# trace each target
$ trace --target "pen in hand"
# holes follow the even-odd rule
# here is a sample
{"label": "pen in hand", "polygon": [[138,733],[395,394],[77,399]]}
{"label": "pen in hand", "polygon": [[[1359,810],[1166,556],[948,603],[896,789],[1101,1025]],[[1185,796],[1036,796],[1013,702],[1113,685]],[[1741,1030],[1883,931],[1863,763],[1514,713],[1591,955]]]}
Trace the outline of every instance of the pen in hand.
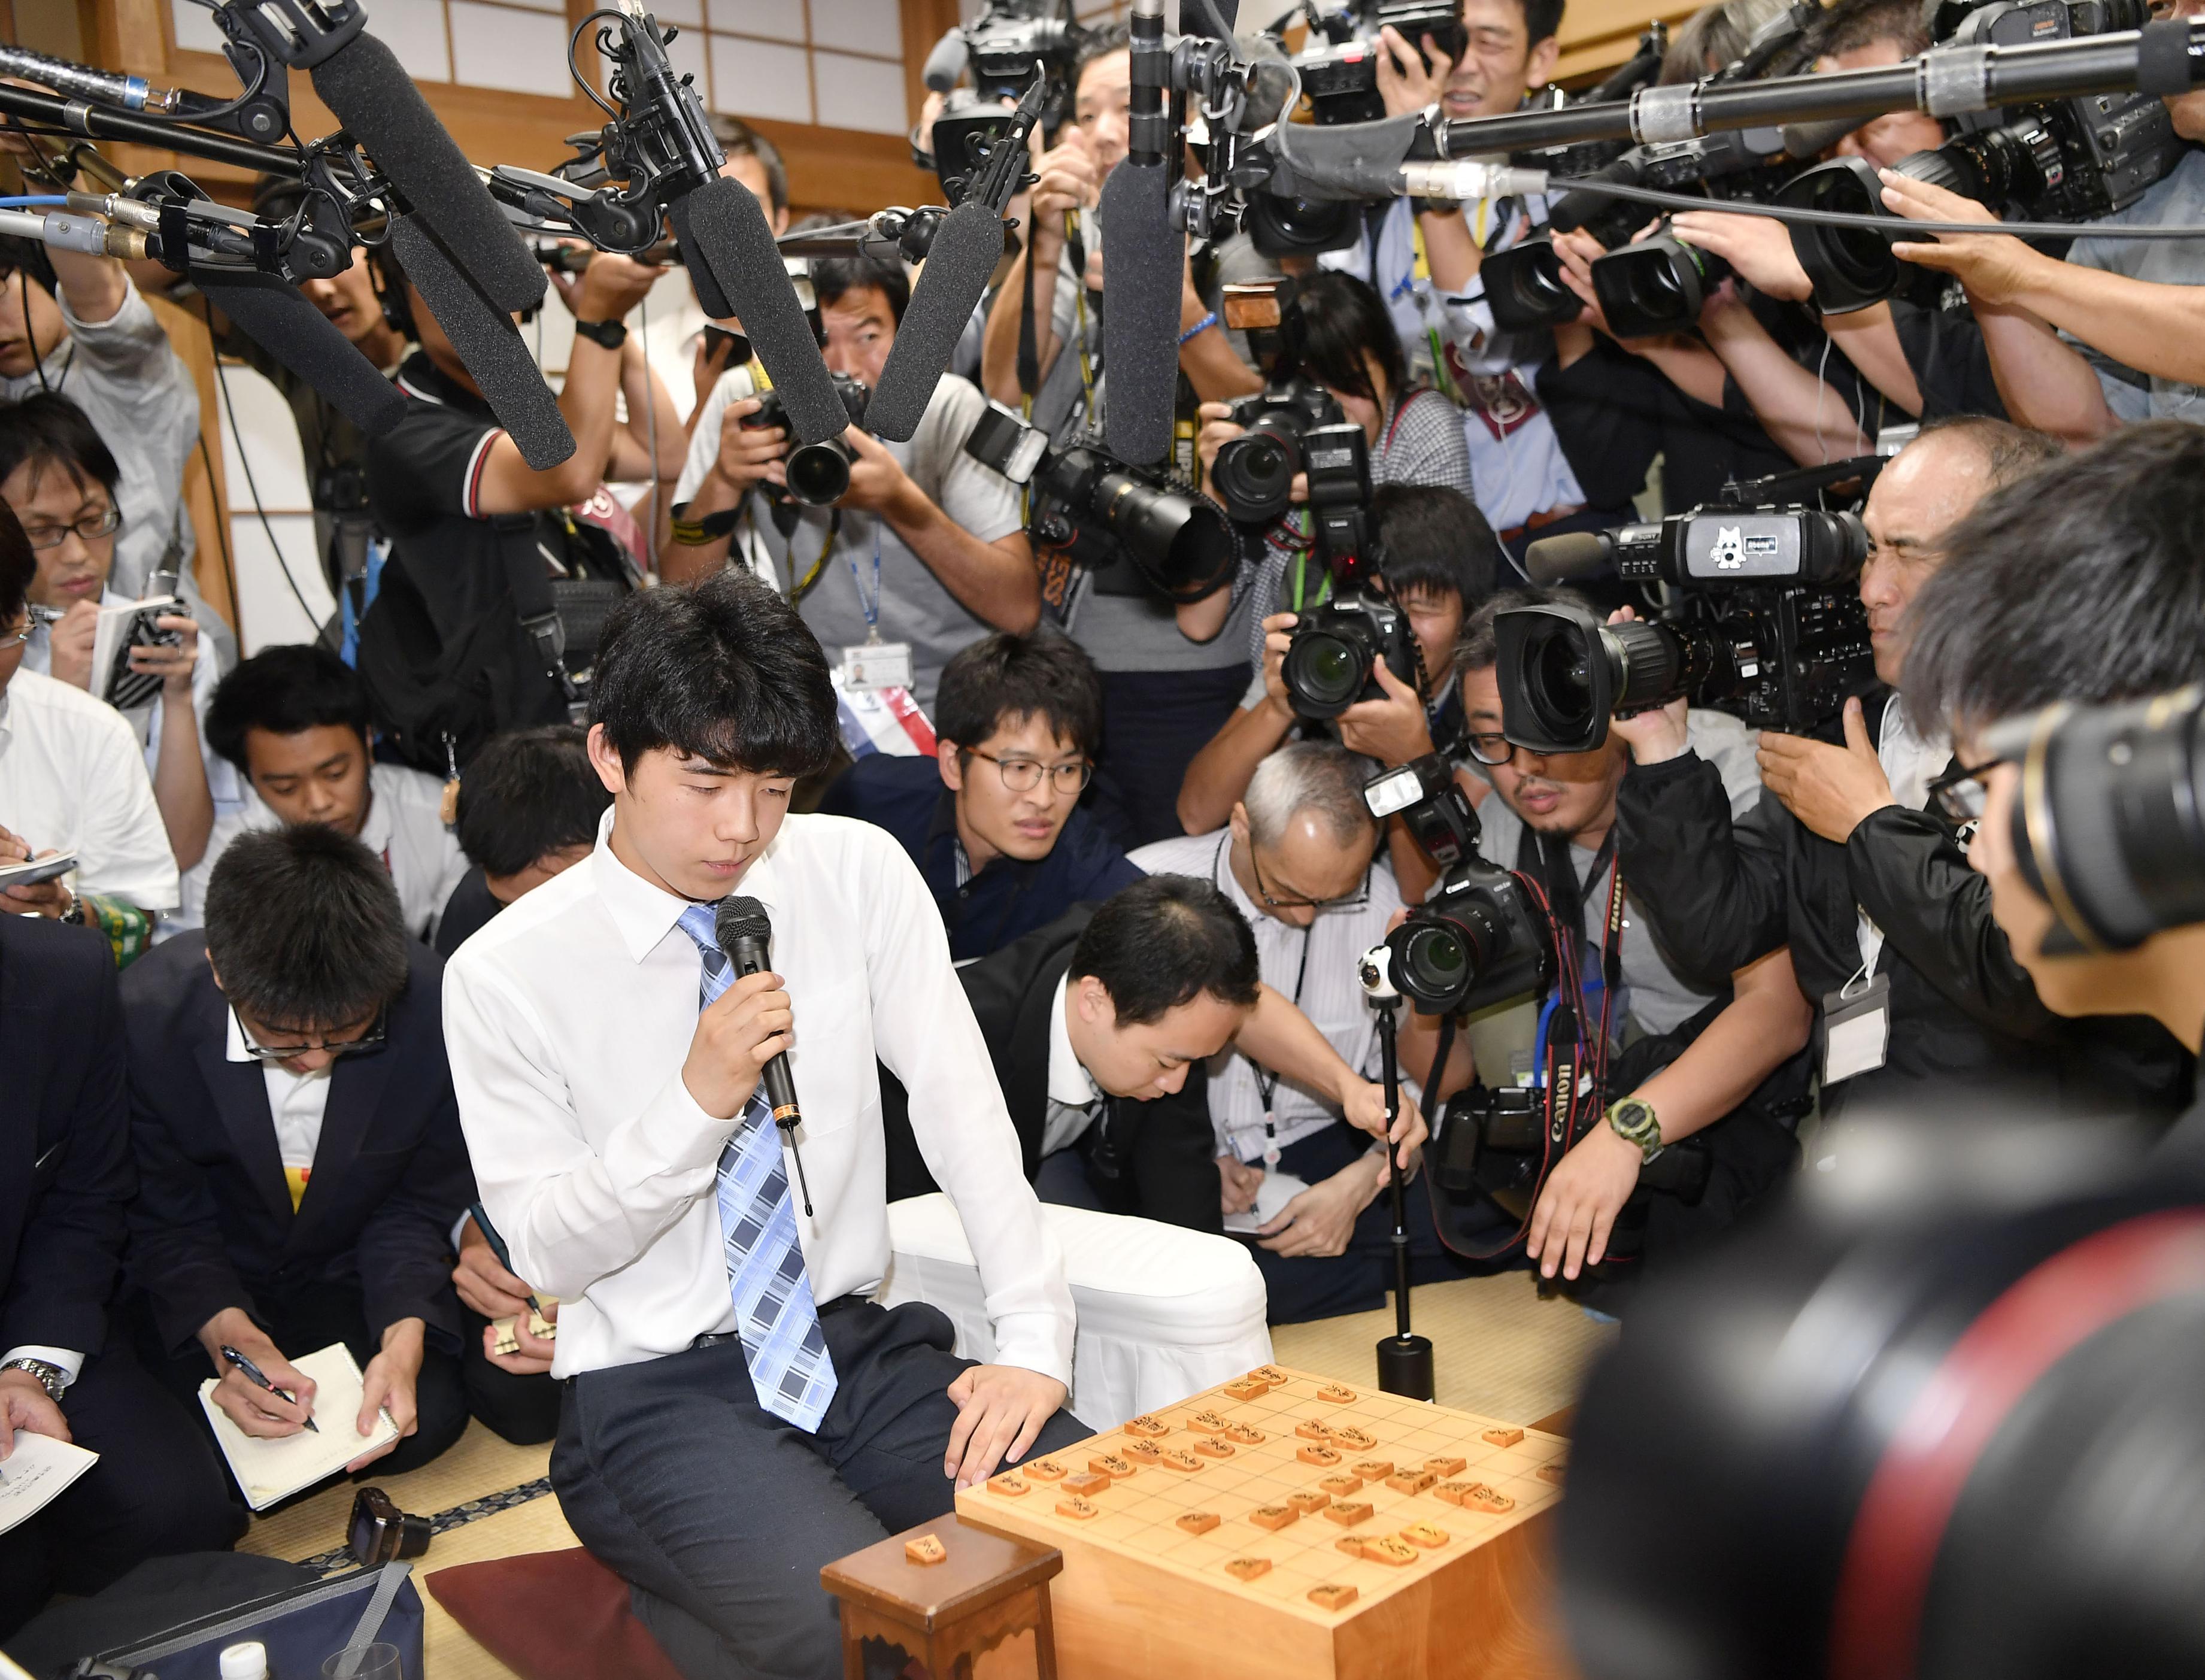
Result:
{"label": "pen in hand", "polygon": [[[508,1247],[493,1225],[479,1201],[470,1204],[468,1211],[500,1265],[509,1273],[514,1273]],[[530,1309],[539,1317],[544,1316],[542,1304],[532,1287],[526,1291],[526,1298]]]}
{"label": "pen in hand", "polygon": [[[223,1344],[220,1349],[221,1355],[249,1380],[264,1391],[276,1394],[291,1404],[298,1404],[295,1395],[292,1392],[276,1388],[252,1362],[234,1347]],[[310,1416],[303,1422],[306,1429],[319,1434],[318,1427]]]}

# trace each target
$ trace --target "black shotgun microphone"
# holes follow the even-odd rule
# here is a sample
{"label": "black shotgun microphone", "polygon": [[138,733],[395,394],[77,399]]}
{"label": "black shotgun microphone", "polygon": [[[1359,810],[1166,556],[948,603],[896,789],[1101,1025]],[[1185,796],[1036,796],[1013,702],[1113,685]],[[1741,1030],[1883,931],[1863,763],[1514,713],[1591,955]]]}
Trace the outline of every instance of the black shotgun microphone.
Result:
{"label": "black shotgun microphone", "polygon": [[[770,918],[762,904],[753,897],[732,895],[719,901],[715,911],[716,941],[740,977],[770,969]],[[795,1165],[805,1217],[812,1217],[813,1211],[794,1133],[802,1119],[786,1054],[775,1054],[761,1072],[774,1123],[780,1128]]]}
{"label": "black shotgun microphone", "polygon": [[194,264],[187,272],[202,294],[270,355],[305,380],[370,437],[388,434],[405,413],[405,398],[298,289],[277,277],[253,271],[233,271]]}
{"label": "black shotgun microphone", "polygon": [[1164,91],[1171,62],[1163,39],[1162,0],[1134,0],[1130,20],[1132,77],[1127,155],[1111,170],[1098,205],[1104,252],[1103,365],[1108,384],[1103,403],[1105,436],[1110,453],[1130,465],[1146,466],[1163,461],[1171,447],[1185,240],[1172,222]]}

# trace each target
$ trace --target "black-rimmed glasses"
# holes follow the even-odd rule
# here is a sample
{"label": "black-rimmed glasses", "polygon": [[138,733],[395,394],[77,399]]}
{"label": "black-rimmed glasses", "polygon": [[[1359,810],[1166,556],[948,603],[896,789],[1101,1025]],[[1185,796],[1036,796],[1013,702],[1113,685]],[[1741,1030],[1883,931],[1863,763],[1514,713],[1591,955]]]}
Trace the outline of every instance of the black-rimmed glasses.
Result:
{"label": "black-rimmed glasses", "polygon": [[1362,907],[1369,902],[1370,868],[1367,867],[1359,887],[1350,894],[1320,900],[1299,897],[1276,897],[1268,889],[1253,844],[1250,845],[1248,856],[1251,870],[1256,880],[1258,898],[1268,907],[1274,910],[1305,909],[1324,913]]}
{"label": "black-rimmed glasses", "polygon": [[279,1063],[309,1053],[324,1052],[337,1058],[380,1050],[387,1042],[387,1006],[378,1009],[364,1032],[356,1039],[333,1041],[325,1034],[319,1041],[280,1045],[264,1045],[258,1043],[233,1005],[232,1012],[238,1024],[247,1056],[257,1063]]}
{"label": "black-rimmed glasses", "polygon": [[59,547],[72,532],[88,544],[110,536],[118,530],[123,519],[119,508],[110,506],[100,513],[84,516],[71,523],[27,525],[22,528],[29,546],[34,550],[44,551]]}
{"label": "black-rimmed glasses", "polygon": [[1045,772],[1055,792],[1077,796],[1089,785],[1095,767],[1086,761],[1045,766],[1035,759],[1021,757],[1000,757],[977,749],[966,749],[970,757],[981,758],[995,765],[1006,789],[1014,792],[1030,792],[1039,786]]}
{"label": "black-rimmed glasses", "polygon": [[1993,759],[1974,767],[1957,766],[1928,785],[1926,807],[1933,816],[1955,834],[1980,821],[1987,798],[1985,777],[2001,760]]}
{"label": "black-rimmed glasses", "polygon": [[1462,737],[1470,755],[1477,763],[1489,767],[1496,767],[1509,763],[1515,749],[1501,732],[1465,732]]}

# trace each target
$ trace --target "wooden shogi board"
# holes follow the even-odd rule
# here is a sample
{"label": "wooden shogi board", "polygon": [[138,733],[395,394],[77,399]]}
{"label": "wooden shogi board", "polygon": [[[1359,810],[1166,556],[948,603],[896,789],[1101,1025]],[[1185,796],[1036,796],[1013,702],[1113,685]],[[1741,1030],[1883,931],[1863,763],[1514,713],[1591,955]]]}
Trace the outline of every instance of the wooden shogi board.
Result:
{"label": "wooden shogi board", "polygon": [[[1559,1437],[1293,1370],[1270,1366],[957,1495],[960,1519],[1061,1548],[1066,1563],[1052,1588],[1060,1672],[1068,1680],[1168,1680],[1189,1675],[1247,1677],[1247,1680],[1393,1680],[1412,1675],[1459,1680],[1528,1680],[1570,1673],[1552,1612],[1549,1549],[1566,1444]],[[1412,1474],[1432,1459],[1461,1459],[1464,1466],[1417,1492],[1366,1479],[1352,1489],[1328,1494],[1320,1483],[1385,1460]],[[1416,1546],[1414,1560],[1397,1564],[1343,1553],[1336,1542],[1394,1537],[1418,1523],[1441,1531],[1444,1541]],[[1513,1503],[1506,1511],[1481,1511],[1441,1496],[1441,1485],[1477,1484]],[[1102,1459],[1120,1459],[1133,1473],[1073,1494],[1065,1485]],[[1144,1461],[1141,1447],[1191,1455],[1199,1469]],[[1314,1588],[1352,1587],[1352,1601],[1328,1609]],[[1366,1503],[1370,1515],[1345,1526],[1324,1511]],[[1307,1506],[1281,1527],[1264,1527],[1298,1494]],[[1328,1446],[1340,1463],[1307,1463],[1302,1449]],[[1179,1521],[1191,1512],[1220,1519],[1202,1533]],[[1269,1564],[1259,1574],[1227,1567],[1246,1558]],[[1228,1457],[1195,1450],[1204,1442],[1233,1447]]]}

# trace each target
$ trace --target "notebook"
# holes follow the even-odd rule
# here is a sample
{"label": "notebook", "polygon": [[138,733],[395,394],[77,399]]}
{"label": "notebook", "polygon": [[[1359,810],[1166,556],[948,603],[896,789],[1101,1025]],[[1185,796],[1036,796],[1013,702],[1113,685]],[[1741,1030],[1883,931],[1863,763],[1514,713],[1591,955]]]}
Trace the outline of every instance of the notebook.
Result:
{"label": "notebook", "polygon": [[98,1453],[18,1428],[14,1433],[11,1454],[0,1463],[0,1534],[4,1534],[43,1508],[98,1460]]}
{"label": "notebook", "polygon": [[1293,1174],[1273,1170],[1267,1172],[1253,1207],[1245,1213],[1225,1215],[1222,1228],[1227,1232],[1251,1235],[1276,1218],[1293,1197],[1309,1188],[1302,1179]]}
{"label": "notebook", "polygon": [[247,1436],[212,1400],[218,1380],[210,1378],[199,1389],[200,1402],[234,1476],[251,1507],[258,1512],[336,1473],[364,1454],[397,1439],[398,1430],[386,1411],[378,1414],[375,1429],[363,1437],[354,1425],[364,1393],[363,1374],[350,1352],[342,1344],[335,1344],[290,1362],[316,1384],[313,1416],[320,1433],[304,1430],[289,1436],[269,1438]]}

